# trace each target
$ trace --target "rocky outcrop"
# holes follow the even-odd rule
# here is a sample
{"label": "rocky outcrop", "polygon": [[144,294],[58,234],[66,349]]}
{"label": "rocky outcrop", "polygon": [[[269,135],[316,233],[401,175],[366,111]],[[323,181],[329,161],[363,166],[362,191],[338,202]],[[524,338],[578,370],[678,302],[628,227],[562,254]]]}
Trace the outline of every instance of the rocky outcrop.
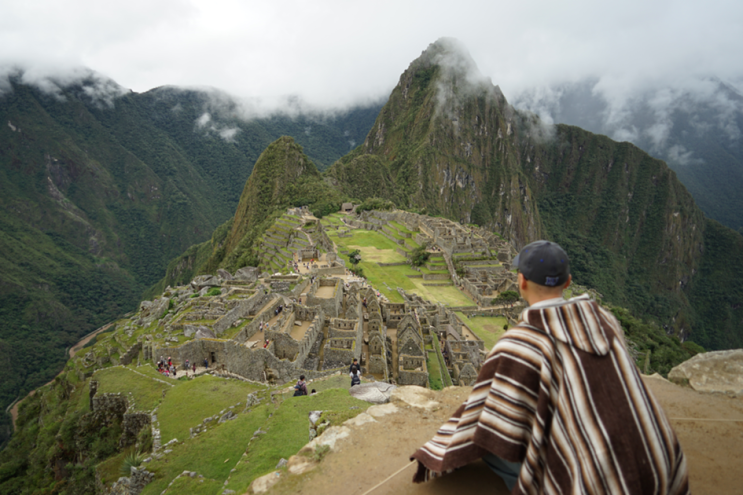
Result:
{"label": "rocky outcrop", "polygon": [[743,396],[743,348],[734,350],[718,351],[698,354],[692,358],[673,368],[668,376],[669,380],[677,384],[690,387],[696,391],[710,393],[721,393],[737,397]]}

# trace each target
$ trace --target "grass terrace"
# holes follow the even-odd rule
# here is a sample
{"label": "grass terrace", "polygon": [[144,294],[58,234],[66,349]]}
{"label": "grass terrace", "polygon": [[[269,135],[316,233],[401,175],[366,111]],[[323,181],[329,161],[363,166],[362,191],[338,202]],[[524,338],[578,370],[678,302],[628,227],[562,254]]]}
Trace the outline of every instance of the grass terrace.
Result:
{"label": "grass terrace", "polygon": [[[179,382],[177,387],[169,390],[158,411],[158,415],[161,425],[161,438],[163,444],[174,438],[181,440],[189,438],[189,429],[199,425],[204,418],[214,415],[238,403],[245,404],[247,395],[252,392],[266,390],[265,386],[234,380],[227,380],[209,375],[203,375],[193,380]],[[232,411],[238,412],[243,408],[239,406]]]}
{"label": "grass terrace", "polygon": [[508,323],[506,317],[489,317],[481,316],[467,317],[461,312],[456,312],[462,322],[470,328],[475,335],[482,339],[487,350],[489,351],[506,331],[503,327]]}
{"label": "grass terrace", "polygon": [[92,377],[99,382],[98,394],[109,393],[121,393],[134,401],[134,411],[150,412],[159,404],[163,396],[163,391],[169,391],[171,387],[157,380],[138,374],[127,367],[114,367],[97,371]]}
{"label": "grass terrace", "polygon": [[[351,237],[340,237],[331,234],[330,238],[335,242],[339,251],[352,251],[358,248],[361,253],[362,259],[358,266],[363,269],[365,276],[374,287],[381,292],[393,303],[403,303],[403,299],[395,289],[399,287],[409,292],[413,292],[426,299],[439,301],[450,306],[474,306],[473,302],[455,286],[424,286],[424,280],[420,278],[421,272],[415,271],[408,265],[387,267],[379,266],[379,263],[391,263],[407,261],[397,250],[399,246],[378,232],[357,229],[353,231]],[[440,273],[429,271],[425,273]]]}

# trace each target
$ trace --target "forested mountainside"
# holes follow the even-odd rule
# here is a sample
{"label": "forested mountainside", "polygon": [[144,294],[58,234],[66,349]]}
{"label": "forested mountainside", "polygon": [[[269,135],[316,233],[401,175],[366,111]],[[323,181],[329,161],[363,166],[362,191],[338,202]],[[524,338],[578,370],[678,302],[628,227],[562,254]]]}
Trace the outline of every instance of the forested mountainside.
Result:
{"label": "forested mountainside", "polygon": [[624,101],[613,101],[601,93],[598,80],[590,79],[550,87],[534,88],[517,95],[514,106],[548,115],[555,122],[578,126],[595,133],[604,134],[620,141],[630,141],[657,158],[664,160],[675,172],[706,216],[740,232],[743,227],[743,197],[739,192],[743,186],[743,97],[739,87],[716,78],[702,78],[686,81],[686,87],[665,87],[633,93]]}
{"label": "forested mountainside", "polygon": [[[575,127],[545,125],[534,115],[513,109],[497,87],[480,75],[472,60],[455,40],[440,40],[429,47],[402,76],[363,144],[334,165],[326,173],[341,189],[363,197],[378,195],[417,209],[488,227],[515,241],[518,247],[543,235],[563,243],[572,257],[574,276],[578,282],[595,288],[613,302],[629,308],[636,314],[657,320],[670,332],[714,349],[743,346],[743,289],[740,282],[740,235],[705,218],[686,189],[664,162],[657,160],[630,143],[618,143]],[[347,173],[355,163],[373,163],[384,178],[368,186],[363,175]],[[726,281],[727,286],[718,288],[710,280]],[[395,188],[377,186],[394,182]]]}
{"label": "forested mountainside", "polygon": [[[545,125],[534,115],[510,107],[500,89],[480,75],[473,61],[456,41],[443,39],[431,45],[402,75],[363,144],[334,164],[325,174],[325,182],[333,184],[341,195],[360,201],[376,197],[394,202],[398,207],[448,217],[463,223],[475,223],[499,233],[519,247],[542,236],[563,243],[573,259],[573,271],[577,282],[599,290],[612,303],[631,309],[636,315],[656,321],[670,333],[714,349],[743,346],[743,289],[737,281],[741,266],[738,260],[743,236],[706,218],[669,166],[630,143],[618,143],[606,137],[566,125]],[[191,274],[223,267],[237,268],[229,251],[241,241],[243,253],[256,234],[237,242],[234,238],[225,244],[226,232],[249,232],[259,224],[246,220],[244,224],[227,226],[201,247],[201,264],[195,261],[196,247],[170,266],[193,267]],[[274,207],[292,205],[286,197]],[[228,251],[209,257],[226,246]],[[166,277],[159,286],[165,287],[170,279]]]}
{"label": "forested mountainside", "polygon": [[[67,359],[65,349],[95,328],[136,307],[143,291],[162,277],[169,261],[193,244],[203,241],[233,214],[253,165],[266,146],[283,134],[296,136],[319,167],[327,166],[364,138],[380,107],[357,108],[338,115],[276,115],[248,121],[236,102],[221,93],[164,87],[141,94],[124,91],[113,82],[92,74],[74,84],[29,85],[21,82],[21,75],[11,79],[11,89],[0,94],[0,320],[0,361],[7,369],[0,384],[0,404],[3,410],[18,397],[51,379]],[[0,423],[0,446],[10,434],[8,417],[4,414]]]}

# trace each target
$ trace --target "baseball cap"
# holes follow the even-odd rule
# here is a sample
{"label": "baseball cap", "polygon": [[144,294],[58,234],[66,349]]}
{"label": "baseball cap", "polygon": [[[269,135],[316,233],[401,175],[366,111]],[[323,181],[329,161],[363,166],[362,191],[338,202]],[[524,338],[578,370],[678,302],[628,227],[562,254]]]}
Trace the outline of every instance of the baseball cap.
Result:
{"label": "baseball cap", "polygon": [[552,287],[560,286],[566,283],[570,274],[569,259],[564,250],[557,244],[549,241],[539,240],[526,245],[513,260],[512,265],[528,280],[543,286]]}

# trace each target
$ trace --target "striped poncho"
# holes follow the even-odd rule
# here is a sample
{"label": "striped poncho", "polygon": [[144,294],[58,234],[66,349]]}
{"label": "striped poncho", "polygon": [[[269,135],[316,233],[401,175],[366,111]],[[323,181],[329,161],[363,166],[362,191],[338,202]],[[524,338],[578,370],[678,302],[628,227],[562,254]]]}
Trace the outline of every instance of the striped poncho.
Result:
{"label": "striped poncho", "polygon": [[414,482],[422,482],[477,460],[489,452],[509,461],[523,463],[513,493],[584,494],[683,494],[689,492],[685,459],[676,436],[660,406],[644,384],[623,342],[623,332],[617,320],[585,295],[550,307],[524,310],[519,325],[507,331],[488,355],[470,396],[433,438],[411,457],[419,462]]}

